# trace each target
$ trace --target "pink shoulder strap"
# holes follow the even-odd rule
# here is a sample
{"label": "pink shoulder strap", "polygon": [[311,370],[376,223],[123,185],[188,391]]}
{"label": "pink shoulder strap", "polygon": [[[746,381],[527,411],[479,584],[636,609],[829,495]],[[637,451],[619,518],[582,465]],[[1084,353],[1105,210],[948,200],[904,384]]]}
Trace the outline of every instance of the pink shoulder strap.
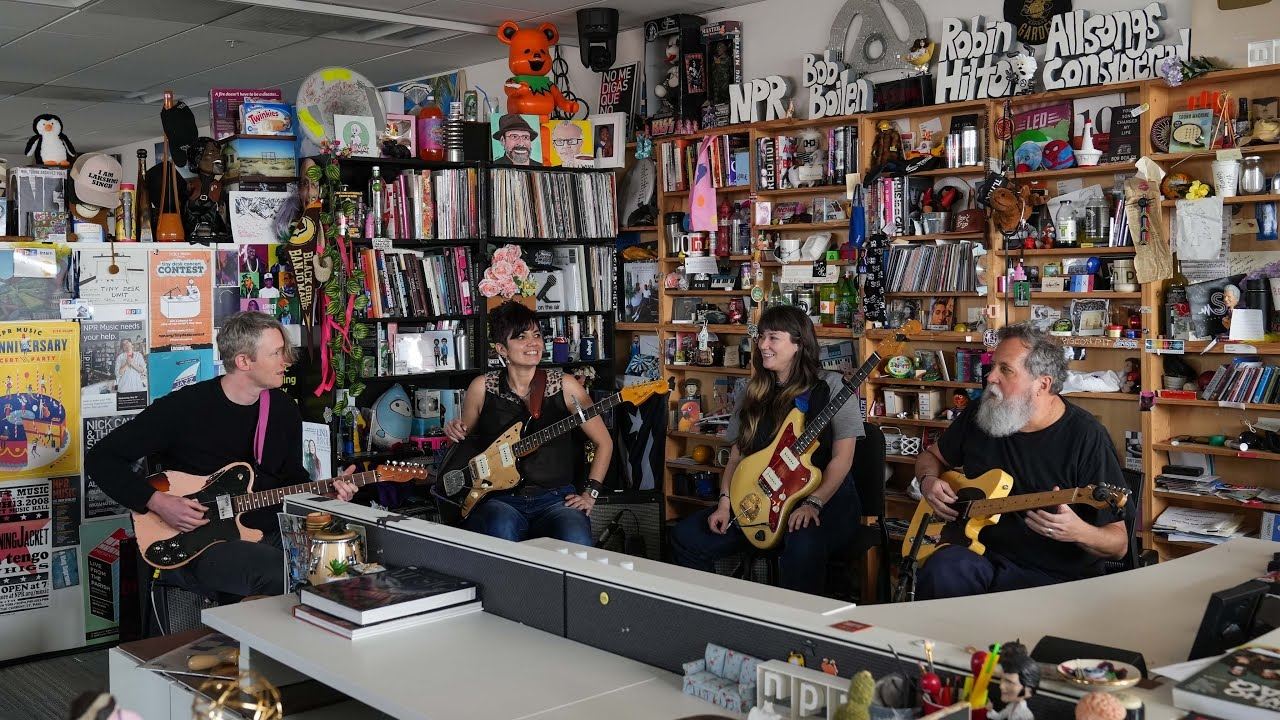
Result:
{"label": "pink shoulder strap", "polygon": [[255,432],[254,451],[254,457],[257,464],[261,466],[263,455],[263,451],[268,421],[270,402],[270,391],[265,389],[261,391],[259,398],[259,413],[258,420]]}

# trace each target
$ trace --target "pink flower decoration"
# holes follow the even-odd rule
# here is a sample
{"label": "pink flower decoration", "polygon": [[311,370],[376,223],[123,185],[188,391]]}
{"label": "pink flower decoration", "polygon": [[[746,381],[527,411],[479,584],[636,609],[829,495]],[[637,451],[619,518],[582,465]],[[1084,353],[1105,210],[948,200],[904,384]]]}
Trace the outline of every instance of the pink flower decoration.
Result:
{"label": "pink flower decoration", "polygon": [[521,279],[527,278],[529,274],[529,269],[526,263],[520,259],[516,259],[512,264],[514,277]]}
{"label": "pink flower decoration", "polygon": [[500,284],[493,280],[486,278],[480,282],[479,287],[480,292],[486,297],[493,297],[497,295],[501,292]]}
{"label": "pink flower decoration", "polygon": [[513,279],[507,279],[500,282],[501,292],[504,297],[512,297],[517,291],[517,287]]}
{"label": "pink flower decoration", "polygon": [[502,261],[513,262],[519,259],[522,255],[522,251],[520,247],[512,244],[507,244],[495,251],[494,258],[494,262]]}
{"label": "pink flower decoration", "polygon": [[514,269],[512,263],[506,260],[500,260],[493,263],[490,269],[492,278],[501,282],[510,281],[513,277]]}

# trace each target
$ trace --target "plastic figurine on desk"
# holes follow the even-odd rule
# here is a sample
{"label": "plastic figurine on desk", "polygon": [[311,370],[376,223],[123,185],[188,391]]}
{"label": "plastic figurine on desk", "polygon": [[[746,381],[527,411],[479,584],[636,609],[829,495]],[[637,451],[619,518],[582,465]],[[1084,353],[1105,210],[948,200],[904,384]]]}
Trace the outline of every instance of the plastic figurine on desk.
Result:
{"label": "plastic figurine on desk", "polygon": [[1000,699],[1003,706],[998,710],[989,710],[987,714],[988,720],[1035,720],[1027,704],[1027,700],[1034,695],[1040,683],[1040,668],[1038,663],[1030,657],[1025,646],[1017,642],[1011,642],[1002,646],[998,661],[1003,674],[999,686]]}

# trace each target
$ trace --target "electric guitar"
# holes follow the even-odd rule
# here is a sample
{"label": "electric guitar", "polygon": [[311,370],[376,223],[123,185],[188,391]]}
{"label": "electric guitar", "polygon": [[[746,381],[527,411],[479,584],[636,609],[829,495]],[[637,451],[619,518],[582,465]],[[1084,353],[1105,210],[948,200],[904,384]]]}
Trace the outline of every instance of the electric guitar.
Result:
{"label": "electric guitar", "polygon": [[427,478],[427,469],[421,465],[406,463],[391,463],[367,472],[262,491],[253,491],[254,473],[249,463],[238,462],[227,465],[207,477],[172,471],[160,472],[146,479],[157,491],[198,501],[207,507],[208,523],[187,532],[181,532],[168,525],[154,512],[132,514],[136,537],[144,559],[149,565],[161,569],[172,569],[185,565],[213,544],[238,538],[255,543],[262,538],[263,532],[241,524],[240,517],[243,513],[281,503],[286,495],[304,492],[323,494],[331,492],[335,480],[347,480],[358,487],[377,482],[401,482]]}
{"label": "electric guitar", "polygon": [[672,383],[663,379],[625,387],[619,392],[527,436],[523,434],[529,420],[514,423],[490,443],[484,444],[482,440],[468,438],[454,445],[442,461],[437,472],[443,494],[459,503],[462,517],[467,517],[478,503],[493,492],[509,490],[517,486],[522,478],[519,461],[535,452],[544,444],[568,432],[624,401],[638,405],[656,393],[668,393]]}
{"label": "electric guitar", "polygon": [[[939,548],[946,545],[961,545],[978,554],[985,554],[985,546],[977,539],[981,530],[998,522],[1002,513],[1024,511],[1073,504],[1087,505],[1096,508],[1109,507],[1119,514],[1127,502],[1130,491],[1107,484],[1091,485],[1052,491],[1012,495],[1013,478],[1002,470],[994,469],[976,478],[968,478],[956,471],[945,472],[940,478],[952,487],[959,499],[952,506],[958,513],[956,520],[944,521],[937,517],[926,500],[921,500],[914,514],[903,545],[904,558],[909,557],[915,544],[915,561],[922,563]],[[918,534],[921,540],[914,541]]]}
{"label": "electric guitar", "polygon": [[766,447],[741,459],[730,481],[729,491],[732,516],[753,546],[769,550],[779,542],[790,513],[798,503],[822,483],[822,471],[810,462],[819,436],[845,403],[855,396],[857,388],[881,362],[883,358],[898,354],[906,337],[900,334],[894,338],[884,340],[836,395],[831,398],[809,427],[804,427],[805,415],[797,408],[791,409],[784,419],[772,442]]}

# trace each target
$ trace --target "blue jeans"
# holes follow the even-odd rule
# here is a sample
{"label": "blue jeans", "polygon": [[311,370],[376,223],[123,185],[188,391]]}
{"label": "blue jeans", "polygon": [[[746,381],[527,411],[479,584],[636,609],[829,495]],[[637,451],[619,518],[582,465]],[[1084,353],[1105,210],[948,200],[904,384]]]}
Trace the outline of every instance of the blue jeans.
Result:
{"label": "blue jeans", "polygon": [[[848,477],[819,514],[819,524],[784,533],[778,557],[779,586],[807,593],[820,594],[825,587],[827,561],[832,553],[849,545],[861,516],[860,501],[852,479]],[[669,538],[676,564],[713,573],[715,561],[728,555],[752,548],[742,530],[734,524],[723,535],[712,532],[707,521],[715,508],[707,508],[683,519],[670,530]]]}
{"label": "blue jeans", "polygon": [[517,542],[532,538],[549,537],[586,546],[593,546],[589,517],[581,510],[568,507],[564,504],[566,498],[577,491],[571,484],[537,494],[521,496],[513,494],[493,495],[478,505],[464,522],[464,527],[469,530]]}
{"label": "blue jeans", "polygon": [[1038,569],[1014,564],[1010,559],[989,551],[984,555],[977,554],[965,547],[952,545],[940,549],[926,559],[917,574],[917,600],[970,596],[987,593],[1023,589],[1059,583],[1063,580]]}

